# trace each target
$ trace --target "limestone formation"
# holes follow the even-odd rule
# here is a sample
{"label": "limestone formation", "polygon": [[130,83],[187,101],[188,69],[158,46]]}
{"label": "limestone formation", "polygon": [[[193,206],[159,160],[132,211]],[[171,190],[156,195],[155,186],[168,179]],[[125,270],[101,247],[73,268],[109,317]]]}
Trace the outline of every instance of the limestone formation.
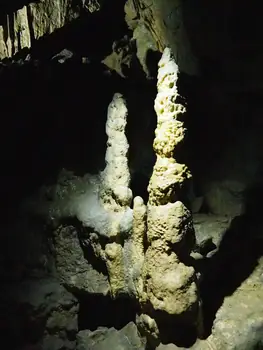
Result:
{"label": "limestone formation", "polygon": [[185,315],[187,320],[194,323],[196,321],[198,306],[198,297],[195,272],[193,267],[185,265],[179,258],[189,256],[194,243],[194,233],[191,213],[179,199],[181,186],[191,176],[185,164],[179,164],[173,156],[177,145],[184,139],[184,130],[182,118],[185,108],[176,102],[178,95],[177,89],[178,67],[174,60],[170,49],[166,48],[159,63],[158,82],[158,92],[155,102],[155,110],[157,114],[157,120],[156,137],[154,141],[154,147],[157,157],[148,189],[149,193],[149,201],[147,207],[147,250],[145,256],[143,271],[143,293],[141,297],[142,308],[150,317],[154,318],[157,311],[180,318],[185,321]]}
{"label": "limestone formation", "polygon": [[108,108],[108,114],[106,127],[106,131],[108,138],[106,156],[105,155],[106,167],[101,175],[102,181],[100,196],[102,200],[104,207],[114,212],[122,211],[131,205],[132,193],[129,187],[130,175],[128,164],[128,149],[129,147],[125,132],[128,111],[124,100],[121,94],[116,93],[113,98],[113,99]]}
{"label": "limestone formation", "polygon": [[76,229],[70,225],[65,227],[61,226],[58,229],[54,231],[54,245],[56,248],[56,252],[55,259],[57,274],[60,281],[68,290],[75,292],[91,294],[93,293],[99,295],[107,295],[109,291],[109,285],[107,277],[95,270],[89,262],[85,259],[83,251],[80,244]]}
{"label": "limestone formation", "polygon": [[135,287],[136,292],[136,296],[139,300],[141,298],[143,291],[143,283],[141,271],[142,271],[144,260],[144,242],[146,234],[147,228],[146,223],[147,225],[147,208],[144,203],[141,197],[138,196],[134,198],[133,211],[133,226],[131,240],[132,243],[131,248],[131,261],[133,265],[133,279]]}
{"label": "limestone formation", "polygon": [[96,0],[83,1],[83,0],[76,1],[72,0],[46,0],[44,1],[33,2],[10,14],[4,16],[5,21],[0,26],[0,59],[13,56],[15,54],[20,50],[24,48],[30,48],[33,41],[37,40],[46,34],[50,34],[62,27],[70,21],[80,16],[81,7],[90,12],[98,11],[100,8],[100,1]]}
{"label": "limestone formation", "polygon": [[85,330],[81,330],[77,335],[77,345],[76,350],[81,350],[85,349],[94,350],[107,350],[111,349],[113,350],[117,349],[134,350],[145,350],[145,345],[139,335],[136,326],[133,322],[129,322],[123,329],[118,330],[113,327],[112,328],[100,327],[96,331]]}
{"label": "limestone formation", "polygon": [[112,52],[102,60],[102,63],[107,66],[110,70],[114,71],[118,74],[123,77],[127,77],[127,72],[131,67],[133,59],[134,53],[134,46],[132,42],[126,34],[122,39],[114,41],[112,45]]}
{"label": "limestone formation", "polygon": [[[162,52],[166,46],[170,46],[180,68],[180,70],[192,75],[198,74],[198,63],[192,51],[183,20],[182,9],[182,0],[128,0],[125,5],[126,21],[128,25],[134,32],[134,37],[137,43],[138,49],[139,59],[142,63],[146,59],[142,57],[143,52],[146,58],[147,52],[145,48]],[[146,44],[146,38],[147,37],[148,41]],[[150,41],[152,45],[148,45]]]}
{"label": "limestone formation", "polygon": [[29,25],[28,17],[27,12],[27,8],[25,5],[23,8],[18,10],[15,14],[6,15],[6,21],[5,25],[0,25],[0,60],[6,57],[10,57],[19,50],[31,46],[31,41]]}
{"label": "limestone formation", "polygon": [[131,228],[132,212],[130,208],[132,197],[132,192],[129,187],[130,179],[130,174],[128,164],[128,149],[129,147],[125,132],[128,111],[124,100],[121,94],[116,93],[108,108],[108,114],[106,126],[106,132],[108,136],[107,150],[105,159],[107,164],[101,175],[101,179],[100,198],[103,206],[109,214],[111,219],[109,225],[108,235],[113,241],[106,245],[105,250],[107,259],[106,261],[110,282],[112,295],[115,296],[120,292],[127,291],[128,285],[125,283],[126,275],[123,249],[122,244],[125,238],[120,236],[125,233],[129,233],[129,228]]}
{"label": "limestone formation", "polygon": [[174,157],[175,147],[183,141],[185,131],[182,119],[185,108],[176,102],[178,95],[177,89],[178,67],[174,60],[170,49],[165,49],[159,64],[158,83],[158,94],[155,101],[155,110],[157,114],[156,136],[153,145],[157,158],[148,188],[149,201],[146,207],[141,197],[134,197],[133,210],[131,209],[132,193],[130,187],[130,174],[128,164],[128,152],[129,146],[125,133],[128,110],[121,94],[116,93],[108,108],[106,131],[108,138],[106,154],[106,168],[96,177],[88,176],[86,180],[80,180],[73,177],[66,186],[55,190],[59,194],[56,203],[60,210],[55,207],[51,210],[52,217],[76,216],[89,231],[85,236],[80,238],[84,246],[89,245],[95,257],[103,262],[107,268],[111,293],[114,298],[124,294],[137,299],[142,309],[142,314],[138,319],[148,330],[154,326],[154,333],[158,339],[158,320],[154,314],[159,312],[195,323],[198,306],[198,297],[194,267],[183,264],[187,260],[195,242],[192,218],[190,211],[181,201],[181,187],[190,176],[190,172],[185,164],[180,164]]}
{"label": "limestone formation", "polygon": [[[105,159],[107,167],[99,174],[94,176],[87,174],[84,178],[80,178],[69,172],[61,172],[57,185],[48,191],[51,202],[36,206],[34,201],[27,203],[27,209],[43,215],[48,212],[49,221],[59,229],[55,232],[58,263],[64,272],[60,276],[64,283],[76,290],[77,277],[73,277],[76,271],[83,281],[77,283],[83,291],[88,292],[92,289],[97,293],[107,294],[108,290],[104,276],[93,271],[90,265],[86,263],[84,258],[81,254],[81,248],[78,244],[79,239],[85,249],[89,249],[102,265],[107,267],[111,293],[113,297],[123,294],[136,296],[135,286],[142,264],[142,251],[140,250],[134,255],[133,246],[131,236],[133,221],[133,211],[130,207],[132,199],[132,192],[129,187],[130,175],[128,164],[128,153],[129,145],[125,133],[127,118],[127,107],[121,94],[115,93],[108,109],[106,128],[108,139]],[[82,224],[84,228],[84,233],[76,235],[64,234],[69,231],[59,227],[61,219],[76,217]],[[144,217],[145,208],[138,203],[137,218]],[[144,232],[138,232],[138,241],[134,247],[138,247],[143,239]],[[71,266],[63,267],[66,263],[65,254],[67,255]],[[137,230],[142,228],[144,224],[139,221]],[[74,247],[75,253],[70,255],[71,247]],[[87,281],[88,276],[92,278],[93,284]],[[138,261],[135,256],[139,255],[141,257]],[[82,263],[75,269],[75,264]]]}
{"label": "limestone formation", "polygon": [[263,259],[261,256],[257,261],[257,265],[249,277],[241,283],[241,284],[232,294],[225,297],[223,303],[217,312],[212,329],[212,334],[207,338],[207,342],[213,345],[213,349],[224,349],[228,350],[233,349],[239,349],[244,350],[251,349],[258,349],[262,348],[263,340],[262,334],[263,320],[263,306],[262,302],[263,292]]}

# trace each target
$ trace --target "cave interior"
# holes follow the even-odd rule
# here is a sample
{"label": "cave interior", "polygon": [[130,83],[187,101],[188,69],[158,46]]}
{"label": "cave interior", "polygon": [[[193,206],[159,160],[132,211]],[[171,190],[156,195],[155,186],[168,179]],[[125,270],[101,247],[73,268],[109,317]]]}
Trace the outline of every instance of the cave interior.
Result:
{"label": "cave interior", "polygon": [[[152,170],[156,158],[151,150],[156,124],[156,117],[153,106],[156,93],[157,56],[149,53],[149,65],[154,73],[152,79],[147,79],[135,54],[124,78],[101,62],[112,51],[112,43],[120,41],[124,36],[131,38],[132,34],[124,19],[124,0],[111,2],[106,1],[101,10],[94,14],[83,11],[79,18],[50,34],[33,42],[31,49],[23,49],[13,56],[0,62],[0,88],[2,117],[1,148],[1,172],[2,226],[1,271],[3,284],[18,283],[9,262],[14,259],[16,241],[7,239],[15,221],[19,224],[22,215],[20,211],[24,199],[34,194],[41,186],[54,184],[62,168],[66,169],[81,177],[86,173],[95,174],[104,169],[107,140],[105,129],[108,106],[115,91],[123,94],[127,102],[128,113],[127,136],[130,146],[129,158],[143,151],[145,142],[150,150],[138,164]],[[262,142],[263,118],[263,72],[261,60],[263,53],[261,12],[255,3],[232,1],[216,2],[187,0],[183,2],[184,23],[194,54],[198,59],[200,70],[198,76],[193,76],[181,71],[177,88],[187,103],[185,122],[187,133],[182,155],[193,176],[193,186],[196,197],[205,197],[205,192],[215,182],[244,180],[246,186],[242,194],[242,213],[233,218],[227,228],[217,252],[210,258],[197,262],[196,268],[203,276],[200,286],[200,293],[203,303],[204,337],[209,337],[215,317],[226,296],[232,295],[239,286],[250,276],[263,252],[261,205],[263,190],[263,146]],[[98,326],[120,329],[136,318],[137,304],[125,298],[113,301],[109,296],[93,295],[83,295],[73,292],[79,303],[78,324],[79,330],[88,329],[94,331]],[[140,196],[147,202],[148,197],[147,188],[149,180],[146,173],[134,170],[131,179],[132,196]],[[1,325],[5,337],[13,338],[14,349],[30,349],[22,346],[35,341],[35,332],[19,331],[14,334]],[[0,26],[5,15],[27,4],[25,0],[16,1],[2,1],[0,8]],[[204,200],[198,211],[200,215],[214,215],[212,202]],[[62,64],[53,58],[65,49],[74,54]],[[23,217],[27,224],[46,232],[41,220]],[[2,303],[3,321],[13,307],[8,303]],[[187,333],[179,346],[190,341]],[[83,65],[83,57],[89,62]],[[229,191],[235,192],[235,185]]]}

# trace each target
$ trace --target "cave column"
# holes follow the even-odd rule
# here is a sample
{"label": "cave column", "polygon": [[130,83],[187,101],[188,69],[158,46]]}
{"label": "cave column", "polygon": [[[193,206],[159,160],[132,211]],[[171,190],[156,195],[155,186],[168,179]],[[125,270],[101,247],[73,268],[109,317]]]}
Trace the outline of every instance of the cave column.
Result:
{"label": "cave column", "polygon": [[[178,69],[170,49],[166,48],[159,63],[158,78],[158,92],[155,102],[155,109],[157,116],[157,125],[153,147],[157,158],[148,187],[149,199],[147,206],[147,244],[142,275],[143,283],[143,291],[141,295],[142,314],[138,318],[138,325],[152,337],[160,338],[161,329],[167,329],[167,325],[172,328],[173,321],[178,324],[187,324],[196,322],[198,311],[198,295],[195,272],[193,267],[185,264],[188,259],[195,240],[192,217],[190,212],[181,200],[182,188],[191,175],[186,165],[178,162],[174,157],[178,145],[184,140],[185,130],[183,123],[183,115],[185,111],[185,107],[176,101],[178,97],[177,87]],[[173,334],[175,329],[171,329]]]}

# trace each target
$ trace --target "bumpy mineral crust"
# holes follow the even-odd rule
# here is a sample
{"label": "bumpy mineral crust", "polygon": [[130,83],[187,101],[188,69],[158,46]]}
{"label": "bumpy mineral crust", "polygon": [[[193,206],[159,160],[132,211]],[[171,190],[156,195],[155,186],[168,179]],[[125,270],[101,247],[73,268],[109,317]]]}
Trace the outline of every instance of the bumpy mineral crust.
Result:
{"label": "bumpy mineral crust", "polygon": [[178,95],[177,89],[178,67],[174,60],[170,49],[166,48],[159,63],[158,80],[158,92],[155,102],[155,110],[157,114],[157,126],[155,134],[154,147],[157,158],[148,188],[149,196],[149,201],[147,205],[147,250],[145,256],[143,270],[143,292],[141,296],[142,309],[148,317],[140,316],[140,325],[144,322],[146,330],[152,327],[144,320],[148,320],[152,323],[157,311],[161,311],[168,315],[173,315],[180,318],[186,315],[189,321],[195,323],[197,315],[198,295],[194,268],[183,263],[178,257],[189,255],[195,239],[191,213],[183,203],[178,200],[182,186],[191,175],[186,165],[176,162],[176,148],[184,139],[185,131],[182,120],[185,107],[176,102]]}
{"label": "bumpy mineral crust", "polygon": [[132,228],[133,215],[130,206],[132,198],[132,192],[129,187],[130,181],[130,174],[128,164],[128,153],[129,145],[125,133],[128,112],[125,101],[120,93],[115,93],[113,99],[108,108],[106,131],[108,138],[106,156],[106,166],[101,175],[100,197],[103,208],[109,213],[110,217],[108,235],[113,242],[106,244],[105,250],[106,256],[106,263],[108,271],[112,295],[116,296],[120,293],[126,293],[129,286],[127,282],[130,273],[128,263],[125,262],[125,253],[124,248],[121,242],[128,236]]}
{"label": "bumpy mineral crust", "polygon": [[100,194],[104,207],[109,209],[111,211],[119,211],[130,206],[132,198],[132,193],[129,187],[130,181],[130,174],[128,164],[128,153],[129,145],[125,134],[125,130],[127,122],[127,117],[128,111],[124,100],[121,94],[115,92],[113,99],[108,108],[108,113],[106,127],[106,133],[108,137],[106,156],[105,158],[106,162],[106,166],[102,174],[102,184]]}

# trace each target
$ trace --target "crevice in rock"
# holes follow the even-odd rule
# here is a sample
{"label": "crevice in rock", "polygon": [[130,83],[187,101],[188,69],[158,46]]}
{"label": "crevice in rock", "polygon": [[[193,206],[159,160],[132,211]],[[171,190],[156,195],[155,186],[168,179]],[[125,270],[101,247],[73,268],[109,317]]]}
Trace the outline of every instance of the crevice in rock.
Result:
{"label": "crevice in rock", "polygon": [[121,329],[127,324],[132,321],[135,322],[136,317],[137,307],[135,303],[130,298],[120,297],[114,301],[110,296],[92,295],[81,296],[78,296],[79,301],[79,305],[78,326],[79,330],[88,329],[92,331],[100,327],[113,327],[116,329]]}
{"label": "crevice in rock", "polygon": [[136,173],[132,175],[130,187],[133,193],[134,197],[137,196],[143,197],[144,203],[147,203],[149,195],[147,189],[149,182],[149,177],[143,174],[139,173]]}
{"label": "crevice in rock", "polygon": [[[157,312],[154,319],[162,320],[160,324],[160,339],[161,343],[166,344],[173,343],[180,347],[190,348],[195,342],[197,338],[196,330],[194,326],[190,326],[184,323],[182,320],[184,316],[180,314],[180,319],[179,323],[177,319],[174,315],[172,316],[162,315],[162,312]],[[163,319],[162,321],[163,316],[167,322],[163,323]],[[187,319],[187,315],[185,315],[185,319]]]}
{"label": "crevice in rock", "polygon": [[233,219],[220,244],[218,252],[214,254],[212,258],[204,262],[203,269],[203,275],[200,292],[203,301],[204,321],[205,331],[206,337],[210,335],[213,323],[216,313],[221,306],[226,296],[232,295],[251,274],[257,265],[259,257],[263,256],[263,249],[261,232],[262,226],[260,215],[258,213],[262,196],[262,187],[250,188],[245,195],[245,213]]}
{"label": "crevice in rock", "polygon": [[[152,146],[155,135],[156,121],[156,115],[153,106],[153,101],[156,95],[156,78],[149,81],[142,79],[134,80],[130,88],[124,89],[127,97],[127,106],[129,111],[126,132],[129,144],[129,165],[131,173],[131,180],[130,187],[133,193],[133,197],[139,196],[143,198],[145,204],[148,200],[148,193],[147,189],[149,181],[156,158]],[[155,62],[153,59],[152,65],[154,68]],[[157,70],[157,64],[155,68]]]}
{"label": "crevice in rock", "polygon": [[[187,314],[177,317],[174,315],[169,315],[165,312],[161,311],[154,311],[150,303],[147,307],[147,312],[152,318],[156,320],[160,333],[158,339],[153,336],[148,338],[147,344],[145,350],[154,350],[161,343],[165,345],[172,343],[179,347],[186,348],[191,348],[197,339],[196,327],[187,325],[187,318],[189,317]],[[143,337],[145,334],[143,329],[140,329],[140,325],[138,325],[140,331]]]}

